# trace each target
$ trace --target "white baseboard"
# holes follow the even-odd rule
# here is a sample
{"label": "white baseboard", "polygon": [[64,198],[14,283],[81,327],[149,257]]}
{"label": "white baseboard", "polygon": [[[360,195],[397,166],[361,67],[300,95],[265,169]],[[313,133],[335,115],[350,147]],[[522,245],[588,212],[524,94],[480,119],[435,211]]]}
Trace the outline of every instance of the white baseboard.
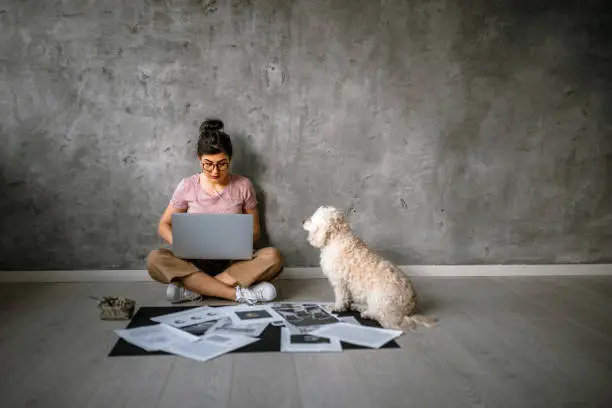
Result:
{"label": "white baseboard", "polygon": [[[401,267],[408,276],[453,277],[524,276],[612,276],[612,264],[556,264],[552,265],[406,265]],[[146,270],[70,270],[52,271],[0,271],[0,283],[37,282],[41,283],[58,282],[71,282],[152,281]],[[286,267],[281,275],[281,279],[308,279],[323,278],[320,268],[314,267],[295,268]]]}

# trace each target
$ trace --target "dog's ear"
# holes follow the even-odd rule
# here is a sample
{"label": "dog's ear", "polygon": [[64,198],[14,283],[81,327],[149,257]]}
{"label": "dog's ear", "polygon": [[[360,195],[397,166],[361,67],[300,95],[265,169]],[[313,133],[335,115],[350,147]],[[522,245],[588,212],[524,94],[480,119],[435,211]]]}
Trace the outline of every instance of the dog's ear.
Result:
{"label": "dog's ear", "polygon": [[331,237],[333,231],[328,229],[329,230],[326,230],[324,234],[323,241],[324,245],[327,245]]}
{"label": "dog's ear", "polygon": [[336,208],[330,215],[328,219],[328,223],[327,227],[325,231],[325,240],[326,242],[333,236],[337,234],[346,232],[349,228],[349,223],[346,215],[346,211],[342,211]]}

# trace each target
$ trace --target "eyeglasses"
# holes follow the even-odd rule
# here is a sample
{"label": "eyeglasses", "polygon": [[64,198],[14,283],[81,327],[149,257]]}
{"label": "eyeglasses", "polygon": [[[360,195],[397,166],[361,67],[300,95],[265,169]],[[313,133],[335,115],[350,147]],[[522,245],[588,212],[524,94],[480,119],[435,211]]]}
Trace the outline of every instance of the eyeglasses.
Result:
{"label": "eyeglasses", "polygon": [[215,163],[208,161],[201,162],[203,170],[207,172],[212,172],[215,167],[216,167],[219,172],[221,172],[227,170],[229,166],[229,162],[225,160]]}

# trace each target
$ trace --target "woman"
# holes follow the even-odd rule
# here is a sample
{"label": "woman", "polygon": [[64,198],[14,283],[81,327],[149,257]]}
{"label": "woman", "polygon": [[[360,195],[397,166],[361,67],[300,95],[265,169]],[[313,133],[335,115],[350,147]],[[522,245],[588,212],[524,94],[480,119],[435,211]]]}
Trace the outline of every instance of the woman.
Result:
{"label": "woman", "polygon": [[[155,249],[148,255],[148,272],[154,280],[167,284],[166,297],[170,302],[175,303],[200,299],[201,295],[210,296],[251,304],[256,302],[273,300],[276,296],[276,291],[273,285],[269,282],[278,276],[282,269],[282,258],[275,248],[264,248],[255,252],[251,260],[234,262],[221,260],[217,261],[187,260],[176,258],[169,249]],[[248,178],[230,173],[230,165],[232,157],[232,146],[230,138],[223,130],[223,121],[210,119],[201,123],[197,149],[197,154],[202,171],[184,179],[178,184],[167,207],[160,220],[158,230],[161,237],[171,245],[172,241],[172,229],[171,220],[172,214],[181,212],[198,213],[245,213],[253,215],[254,229],[253,241],[257,241],[260,235],[260,225],[255,194],[252,184]]]}

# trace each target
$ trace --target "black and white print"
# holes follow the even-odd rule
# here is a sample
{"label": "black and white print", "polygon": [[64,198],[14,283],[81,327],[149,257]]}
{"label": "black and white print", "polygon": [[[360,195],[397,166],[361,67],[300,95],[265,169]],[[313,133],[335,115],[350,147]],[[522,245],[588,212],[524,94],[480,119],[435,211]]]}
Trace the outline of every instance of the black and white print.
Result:
{"label": "black and white print", "polygon": [[243,306],[228,308],[226,316],[232,320],[234,324],[241,326],[245,324],[265,323],[267,324],[278,320],[282,320],[281,316],[267,305],[263,306]]}
{"label": "black and white print", "polygon": [[289,338],[291,344],[328,344],[332,341],[328,338],[316,336],[308,334],[291,334],[290,339]]}
{"label": "black and white print", "polygon": [[201,361],[207,361],[217,357],[248,345],[259,340],[252,337],[237,334],[233,335],[221,335],[212,333],[202,337],[196,341],[188,343],[179,343],[168,349],[168,351],[173,354]]}
{"label": "black and white print", "polygon": [[208,337],[207,336],[207,340],[212,342],[219,343],[227,343],[231,341],[231,338],[226,337],[218,335],[212,335]]}
{"label": "black and white print", "polygon": [[216,333],[236,334],[240,334],[249,336],[254,337],[259,337],[268,324],[269,323],[253,323],[237,324],[232,321],[229,317],[225,317],[218,322],[215,326],[213,330]]}
{"label": "black and white print", "polygon": [[303,330],[299,328],[289,327],[283,327],[281,330],[281,352],[342,352],[342,347],[340,341],[337,339],[329,337],[319,336],[307,333],[303,333]]}
{"label": "black and white print", "polygon": [[198,336],[202,336],[208,333],[219,321],[217,320],[211,320],[186,326],[182,326],[180,329],[194,335]]}
{"label": "black and white print", "polygon": [[320,326],[330,324],[338,323],[339,320],[328,312],[321,306],[316,304],[300,304],[280,303],[271,306],[274,311],[281,315],[286,322],[293,326],[298,327]]}
{"label": "black and white print", "polygon": [[261,309],[259,310],[255,309],[253,310],[245,311],[241,311],[235,312],[239,319],[245,321],[255,320],[269,318],[273,316],[265,309]]}
{"label": "black and white print", "polygon": [[145,326],[115,331],[119,336],[129,343],[148,351],[164,350],[175,343],[191,342],[196,341],[198,337],[173,327],[161,324],[154,324],[156,325]]}
{"label": "black and white print", "polygon": [[216,321],[225,314],[223,310],[207,306],[203,306],[169,314],[154,317],[150,320],[160,323],[179,328],[182,328],[187,326],[191,326],[197,323],[212,321]]}

